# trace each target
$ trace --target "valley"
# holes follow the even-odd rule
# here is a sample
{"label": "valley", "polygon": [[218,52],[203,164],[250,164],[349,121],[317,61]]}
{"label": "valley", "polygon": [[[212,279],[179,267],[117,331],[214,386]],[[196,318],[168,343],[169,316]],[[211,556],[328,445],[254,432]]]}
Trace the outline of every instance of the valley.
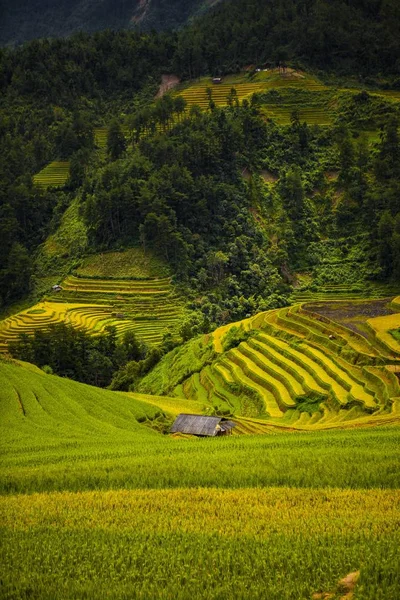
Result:
{"label": "valley", "polygon": [[16,3],[6,8],[0,27],[0,294],[0,597],[5,600],[189,600],[378,600],[399,598],[400,433],[400,15],[398,1],[288,0],[160,1],[122,2]]}

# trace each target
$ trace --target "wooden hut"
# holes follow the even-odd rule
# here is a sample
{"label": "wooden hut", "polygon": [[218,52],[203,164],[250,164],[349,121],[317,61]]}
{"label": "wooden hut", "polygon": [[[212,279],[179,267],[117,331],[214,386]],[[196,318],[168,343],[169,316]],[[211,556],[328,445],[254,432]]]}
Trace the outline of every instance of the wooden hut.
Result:
{"label": "wooden hut", "polygon": [[230,434],[236,425],[235,423],[222,417],[206,416],[190,414],[179,414],[171,428],[171,433],[181,433],[195,435],[203,437],[212,437]]}

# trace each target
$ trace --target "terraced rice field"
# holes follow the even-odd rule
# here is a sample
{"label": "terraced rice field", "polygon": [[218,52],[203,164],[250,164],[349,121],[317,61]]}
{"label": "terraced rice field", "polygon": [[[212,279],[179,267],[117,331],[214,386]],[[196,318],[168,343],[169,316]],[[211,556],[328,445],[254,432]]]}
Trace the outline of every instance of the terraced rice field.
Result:
{"label": "terraced rice field", "polygon": [[69,175],[69,171],[70,163],[67,161],[53,161],[43,168],[39,173],[35,175],[33,179],[34,183],[42,187],[62,187],[67,182]]}
{"label": "terraced rice field", "polygon": [[[347,420],[332,412],[325,425],[316,420],[313,427],[332,431],[295,431],[313,428],[305,412],[297,418],[295,411],[276,421],[240,418],[235,433],[249,434],[199,440],[188,436],[181,438],[159,433],[177,411],[203,411],[202,404],[188,399],[112,392],[43,373],[39,369],[0,361],[0,512],[1,546],[0,574],[2,599],[30,598],[60,600],[75,598],[141,599],[238,598],[289,600],[344,596],[344,581],[351,581],[355,599],[399,598],[399,469],[399,415],[382,411],[380,415]],[[207,389],[209,370],[196,379]]]}
{"label": "terraced rice field", "polygon": [[340,284],[327,284],[318,286],[318,291],[314,291],[309,289],[295,289],[291,295],[290,299],[292,303],[315,301],[350,300],[361,300],[366,297],[370,299],[375,299],[386,298],[399,294],[400,287],[395,285],[380,284],[370,283],[358,285]]}
{"label": "terraced rice field", "polygon": [[107,145],[108,127],[105,126],[101,127],[96,127],[94,130],[94,135],[95,145],[100,149],[104,149],[108,146]]}
{"label": "terraced rice field", "polygon": [[33,334],[36,329],[45,329],[51,324],[62,322],[69,323],[78,328],[85,328],[94,333],[100,333],[109,325],[115,326],[119,335],[127,331],[134,331],[137,336],[146,343],[153,345],[161,342],[164,334],[169,331],[174,332],[179,327],[184,309],[182,303],[175,294],[169,278],[145,280],[130,280],[82,278],[68,276],[62,284],[63,291],[53,295],[49,301],[43,301],[31,308],[0,322],[0,352],[6,352],[8,342],[17,340],[20,334]]}
{"label": "terraced rice field", "polygon": [[[108,126],[102,126],[94,128],[94,138],[96,147],[100,150],[104,151],[107,147],[107,140],[109,128]],[[121,127],[126,137],[129,134],[127,127]]]}
{"label": "terraced rice field", "polygon": [[208,108],[209,100],[206,92],[207,88],[211,88],[212,92],[212,99],[217,106],[225,106],[227,103],[227,98],[232,88],[235,88],[238,100],[241,101],[246,98],[250,98],[255,93],[263,89],[262,83],[248,83],[240,82],[238,83],[232,82],[217,84],[213,84],[209,78],[202,78],[199,82],[190,86],[179,93],[186,101],[189,109],[193,105],[197,105],[204,109]]}
{"label": "terraced rice field", "polygon": [[343,325],[305,309],[300,304],[291,307],[259,314],[243,322],[243,331],[251,332],[250,338],[224,353],[222,343],[230,326],[225,326],[214,333],[214,346],[218,356],[214,361],[188,377],[183,383],[175,388],[176,395],[208,404],[216,410],[243,417],[263,419],[263,427],[278,426],[302,429],[339,426],[347,421],[355,423],[371,422],[375,419],[392,419],[400,410],[400,384],[393,372],[393,366],[400,365],[400,345],[387,331],[400,325],[400,314],[368,320],[371,328],[375,328],[375,336],[367,338]]}
{"label": "terraced rice field", "polygon": [[[236,91],[239,102],[245,99],[249,100],[254,93],[263,92],[274,89],[279,90],[287,88],[317,92],[328,89],[320,82],[311,76],[292,72],[280,73],[275,69],[270,71],[257,73],[251,79],[246,75],[231,76],[224,78],[221,84],[213,84],[211,78],[203,78],[175,92],[185,98],[188,108],[195,104],[204,109],[208,108],[209,102],[207,94],[207,88],[211,89],[213,102],[218,106],[227,106],[227,98],[233,87]],[[327,124],[331,122],[325,107],[317,106],[303,109],[301,110],[301,119],[311,123]],[[266,106],[265,110],[269,117],[275,119],[280,123],[285,124],[290,121],[290,112],[299,106],[276,106],[275,104]]]}
{"label": "terraced rice field", "polygon": [[367,325],[372,331],[374,335],[390,354],[396,356],[400,353],[400,344],[397,339],[391,335],[390,331],[400,328],[400,314],[394,314],[374,318],[367,320]]}

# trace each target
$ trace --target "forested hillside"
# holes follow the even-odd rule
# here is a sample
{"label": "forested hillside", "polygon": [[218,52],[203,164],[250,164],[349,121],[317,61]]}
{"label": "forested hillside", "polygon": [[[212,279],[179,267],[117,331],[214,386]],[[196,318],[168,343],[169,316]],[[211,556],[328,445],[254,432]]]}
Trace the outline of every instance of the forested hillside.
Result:
{"label": "forested hillside", "polygon": [[[397,86],[398,47],[396,5],[387,1],[376,5],[331,3],[247,2],[241,4],[241,27],[237,30],[239,3],[222,4],[181,33],[98,32],[92,35],[81,33],[69,39],[34,41],[15,50],[2,50],[0,57],[0,79],[3,91],[0,107],[1,153],[1,291],[3,309],[32,293],[38,300],[51,283],[60,283],[86,254],[135,246],[154,253],[169,264],[191,311],[197,311],[205,329],[263,310],[288,304],[293,287],[306,289],[339,284],[367,289],[371,282],[395,283],[399,276],[399,110]],[[224,83],[214,87],[209,78],[186,82],[173,93],[154,101],[162,74],[173,73],[178,77],[224,73]],[[331,70],[325,76],[330,84],[295,67],[299,62]],[[331,31],[334,13],[341,9],[333,44]],[[352,75],[351,84],[340,83],[338,72]],[[241,75],[226,76],[244,64],[248,67]],[[254,68],[268,62],[266,70]]]}
{"label": "forested hillside", "polygon": [[11,3],[3,3],[0,26],[0,45],[17,45],[36,38],[55,37],[64,37],[80,31],[91,32],[107,29],[131,29],[138,28],[147,30],[154,29],[172,29],[183,25],[189,18],[206,10],[217,2],[208,0],[102,0],[96,3],[89,0],[75,0],[71,2],[55,0],[36,0],[29,2],[16,0]]}
{"label": "forested hillside", "polygon": [[[400,291],[400,17],[398,0],[192,0],[16,2],[0,9],[0,52],[0,444],[3,462],[0,470],[1,584],[4,599],[137,598],[291,600],[400,598],[399,553]],[[200,429],[171,428],[173,420],[184,412]]]}

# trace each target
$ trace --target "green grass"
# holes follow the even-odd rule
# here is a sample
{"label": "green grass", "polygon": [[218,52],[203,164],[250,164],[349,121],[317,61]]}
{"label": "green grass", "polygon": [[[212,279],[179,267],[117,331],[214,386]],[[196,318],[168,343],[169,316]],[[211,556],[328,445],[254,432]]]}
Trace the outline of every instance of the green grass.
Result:
{"label": "green grass", "polygon": [[144,252],[142,248],[131,248],[121,252],[108,252],[88,257],[83,260],[81,265],[77,270],[77,274],[84,277],[123,278],[158,278],[167,277],[171,274],[168,265],[149,251]]}
{"label": "green grass", "polygon": [[354,599],[397,598],[400,592],[398,576],[400,474],[398,469],[400,428],[395,426],[295,433],[279,433],[277,428],[264,428],[263,422],[243,419],[238,426],[242,433],[263,431],[271,435],[237,435],[215,439],[176,438],[156,432],[166,421],[160,411],[173,415],[180,411],[202,412],[203,404],[185,399],[119,393],[102,390],[12,364],[0,363],[0,449],[2,456],[0,472],[0,578],[2,582],[2,598],[8,599],[133,598],[258,598],[310,600],[313,593],[336,591],[339,581],[349,573],[360,570]]}
{"label": "green grass", "polygon": [[26,597],[46,599],[81,598],[135,598],[186,599],[190,597],[209,599],[242,598],[281,600],[309,600],[314,592],[328,592],[337,588],[339,580],[356,569],[361,571],[354,599],[399,598],[398,516],[398,494],[387,490],[357,491],[277,489],[211,490],[188,490],[87,493],[6,498],[0,505],[0,515],[6,515],[2,539],[4,545],[1,570],[4,598]]}
{"label": "green grass", "polygon": [[68,179],[69,175],[69,161],[53,161],[43,168],[39,173],[35,175],[33,179],[34,183],[40,186],[45,187],[61,187],[65,184]]}
{"label": "green grass", "polygon": [[[145,396],[106,391],[9,364],[0,364],[0,424],[2,462],[0,489],[3,494],[70,490],[205,487],[237,488],[258,486],[329,487],[352,487],[356,488],[397,487],[400,482],[398,469],[392,469],[398,453],[399,429],[395,427],[290,434],[255,437],[232,436],[228,438],[179,440],[163,436],[137,420],[153,425],[161,410],[156,407],[157,397],[149,405]],[[194,403],[192,412],[197,412],[198,404]],[[166,400],[173,405],[173,398]]]}

